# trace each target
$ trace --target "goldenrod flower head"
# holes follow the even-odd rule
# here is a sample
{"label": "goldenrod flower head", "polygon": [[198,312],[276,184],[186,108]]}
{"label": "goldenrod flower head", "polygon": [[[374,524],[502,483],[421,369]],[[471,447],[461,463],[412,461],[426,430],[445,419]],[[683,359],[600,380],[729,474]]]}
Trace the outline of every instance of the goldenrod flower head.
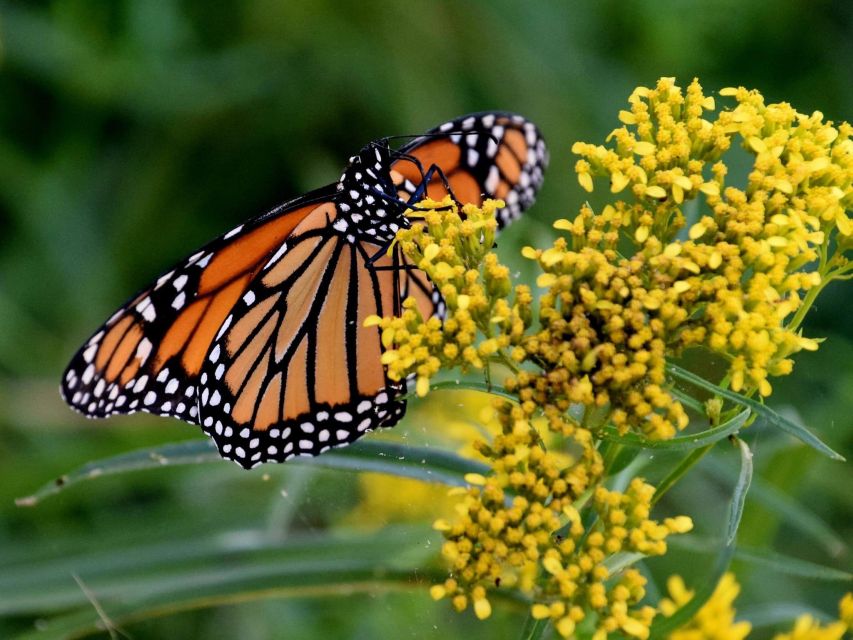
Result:
{"label": "goldenrod flower head", "polygon": [[[444,325],[420,317],[414,304],[406,303],[401,317],[369,320],[381,328],[388,374],[398,380],[415,374],[418,393],[428,391],[428,379],[443,367],[486,368],[488,361],[511,351],[513,362],[537,361],[547,374],[520,370],[504,384],[518,399],[518,404],[498,403],[496,414],[502,429],[491,441],[478,443],[478,453],[491,464],[492,475],[469,474],[455,522],[439,519],[434,526],[447,538],[441,552],[453,571],[454,579],[432,590],[433,598],[447,597],[460,610],[472,605],[477,617],[487,617],[492,610],[484,588],[509,583],[534,598],[536,614],[550,617],[559,633],[569,637],[588,609],[596,611],[602,629],[618,629],[635,638],[647,638],[654,611],[637,605],[644,595],[644,579],[632,569],[613,576],[604,564],[607,558],[622,551],[658,555],[665,552],[667,535],[690,530],[690,520],[682,516],[659,523],[648,518],[654,489],[637,478],[623,494],[598,487],[604,470],[591,430],[602,425],[576,423],[565,413],[570,405],[624,407],[636,418],[632,424],[653,437],[670,437],[686,420],[682,409],[661,390],[664,342],[657,327],[649,330],[645,317],[657,296],[650,289],[640,293],[626,323],[618,324],[619,309],[605,296],[594,293],[611,285],[617,303],[625,298],[623,282],[608,283],[617,275],[632,281],[631,271],[617,272],[603,254],[590,251],[573,254],[561,240],[545,252],[529,251],[555,279],[538,312],[540,328],[531,333],[534,316],[530,291],[525,287],[510,288],[508,271],[490,251],[496,202],[479,208],[468,205],[460,212],[452,201],[424,203],[426,226],[419,222],[397,236],[406,256],[427,273],[442,293],[447,309]],[[572,503],[595,487],[590,505],[599,513],[599,522],[587,531]],[[570,458],[541,448],[550,433],[571,441],[575,453]],[[608,341],[590,334],[588,313],[611,319]],[[576,297],[580,306],[567,316],[562,310],[574,309],[565,296]],[[638,381],[648,384],[645,392],[636,392]],[[569,272],[579,286],[570,285]]]}
{"label": "goldenrod flower head", "polygon": [[[720,109],[713,97],[705,96],[696,79],[684,91],[670,78],[662,78],[654,88],[641,88],[629,98],[630,110],[618,114],[623,126],[610,133],[608,146],[576,143],[571,150],[582,157],[583,180],[592,190],[592,176],[609,176],[612,191],[633,193],[633,201],[617,201],[597,215],[585,208],[574,221],[561,221],[556,228],[570,233],[572,249],[604,252],[608,263],[628,267],[636,264],[634,281],[657,295],[635,291],[621,273],[629,294],[648,312],[661,313],[667,344],[671,351],[701,345],[729,359],[731,388],[738,392],[756,390],[765,397],[772,392],[769,376],[789,374],[793,366],[789,356],[803,349],[815,349],[818,343],[797,333],[806,305],[829,278],[843,277],[852,269],[845,255],[853,245],[850,207],[853,202],[853,142],[849,123],[828,123],[819,112],[806,116],[785,103],[766,105],[760,93],[742,88],[723,90],[720,95],[737,103]],[[726,152],[737,142],[752,155],[754,165],[742,187],[727,184]],[[686,240],[675,240],[685,220],[683,204],[701,196],[707,208],[689,227]],[[613,260],[620,231],[642,248],[631,260]],[[538,259],[547,273],[541,280],[551,287],[557,283],[554,253],[548,250],[528,257]],[[563,268],[578,261],[563,259]]]}
{"label": "goldenrod flower head", "polygon": [[[733,605],[740,591],[740,586],[732,573],[726,573],[719,582],[713,594],[688,623],[670,635],[670,640],[692,640],[696,638],[727,640],[743,640],[751,632],[751,623],[743,621],[735,622],[736,611]],[[668,597],[662,599],[659,605],[659,609],[662,615],[669,617],[693,598],[693,592],[687,589],[684,582],[680,576],[674,575],[667,580]]]}
{"label": "goldenrod flower head", "polygon": [[844,595],[839,603],[839,620],[830,622],[824,625],[807,613],[797,618],[790,632],[775,635],[773,640],[842,640],[853,626],[853,593],[848,592]]}
{"label": "goldenrod flower head", "polygon": [[[850,276],[853,226],[848,214],[853,198],[853,148],[850,125],[825,122],[821,114],[802,115],[785,103],[765,105],[760,93],[743,89],[721,91],[721,106],[694,81],[683,91],[672,78],[661,78],[654,88],[635,89],[605,145],[574,143],[580,186],[591,192],[596,177],[605,176],[616,199],[597,212],[585,204],[575,216],[554,222],[559,235],[550,247],[524,247],[522,256],[538,264],[538,301],[528,286],[512,286],[509,270],[492,251],[501,200],[461,206],[450,198],[420,202],[411,228],[399,231],[395,240],[408,260],[434,283],[444,302],[444,319],[422,317],[413,298],[405,301],[399,317],[369,317],[365,323],[379,328],[388,378],[397,381],[413,378],[418,396],[428,395],[432,378],[442,369],[482,370],[491,381],[492,365],[507,373],[502,387],[512,398],[495,404],[496,433],[473,445],[490,472],[465,476],[466,486],[456,489],[456,516],[434,522],[445,540],[441,552],[453,576],[430,590],[433,599],[447,598],[459,612],[471,606],[478,619],[492,614],[487,590],[508,585],[529,597],[534,619],[550,619],[559,635],[570,638],[584,622],[598,640],[612,633],[645,640],[657,610],[643,605],[645,579],[632,567],[612,572],[607,560],[620,553],[663,555],[670,535],[689,532],[694,524],[686,515],[657,520],[651,516],[654,487],[634,477],[623,492],[604,488],[605,463],[598,446],[610,426],[653,440],[671,439],[689,424],[688,415],[667,379],[667,363],[690,348],[703,348],[727,362],[726,384],[737,393],[771,395],[771,377],[791,373],[796,352],[817,349],[821,340],[803,336],[800,327],[804,314],[827,282]],[[681,638],[702,635],[738,640],[749,632],[749,624],[735,622],[731,606],[739,587],[729,574]],[[739,144],[754,160],[743,185],[729,184],[726,153]],[[675,576],[659,612],[667,616],[693,596]],[[716,425],[726,410],[720,402],[707,404],[707,417]],[[689,219],[685,207],[691,201],[696,205]],[[560,454],[549,446],[555,440],[562,445]]]}

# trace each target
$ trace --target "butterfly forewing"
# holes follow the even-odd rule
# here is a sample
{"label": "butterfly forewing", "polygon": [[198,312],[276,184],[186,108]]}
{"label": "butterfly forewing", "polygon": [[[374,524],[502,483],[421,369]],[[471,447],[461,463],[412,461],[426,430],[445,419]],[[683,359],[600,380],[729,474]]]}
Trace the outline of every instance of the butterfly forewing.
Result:
{"label": "butterfly forewing", "polygon": [[257,272],[280,246],[299,222],[318,206],[317,195],[312,195],[289,204],[226,233],[179,264],[117,311],[81,348],[66,369],[61,386],[62,395],[72,407],[91,417],[106,417],[113,414],[143,411],[197,422],[198,413],[196,395],[200,370],[213,339],[224,321]]}
{"label": "butterfly forewing", "polygon": [[389,380],[381,363],[382,347],[378,328],[364,326],[371,315],[392,315],[400,312],[400,301],[408,288],[417,288],[422,313],[428,317],[434,313],[431,287],[423,274],[417,275],[409,269],[394,268],[393,259],[385,256],[368,264],[381,247],[370,242],[350,243],[343,234],[313,227],[310,215],[294,232],[282,254],[267,264],[235,307],[213,345],[202,373],[201,422],[203,429],[215,439],[221,454],[247,468],[268,461],[283,461],[295,455],[316,455],[331,447],[345,445],[377,427],[394,425],[403,415],[405,404],[398,399],[403,385]]}

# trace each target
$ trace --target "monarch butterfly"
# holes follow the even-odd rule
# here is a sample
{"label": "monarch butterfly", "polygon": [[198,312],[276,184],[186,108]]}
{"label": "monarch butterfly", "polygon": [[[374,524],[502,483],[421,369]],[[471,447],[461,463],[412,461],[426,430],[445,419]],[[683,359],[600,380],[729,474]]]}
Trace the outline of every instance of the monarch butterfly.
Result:
{"label": "monarch butterfly", "polygon": [[282,462],[296,455],[317,455],[333,447],[349,444],[374,428],[394,426],[404,414],[403,384],[389,380],[380,361],[383,349],[378,328],[363,326],[367,316],[397,314],[405,297],[413,295],[423,316],[441,315],[442,300],[424,274],[407,261],[398,248],[386,254],[399,227],[410,224],[403,214],[409,206],[426,195],[438,200],[450,192],[457,201],[478,203],[493,196],[507,202],[498,219],[503,227],[533,202],[548,160],[544,142],[536,126],[520,116],[498,111],[458,117],[394,150],[386,139],[367,144],[348,164],[339,181],[288,202],[225,233],[171,269],[121,307],[77,352],[64,374],[60,391],[68,404],[92,419],[144,411],[196,423],[214,440],[221,455],[247,469],[266,462]]}

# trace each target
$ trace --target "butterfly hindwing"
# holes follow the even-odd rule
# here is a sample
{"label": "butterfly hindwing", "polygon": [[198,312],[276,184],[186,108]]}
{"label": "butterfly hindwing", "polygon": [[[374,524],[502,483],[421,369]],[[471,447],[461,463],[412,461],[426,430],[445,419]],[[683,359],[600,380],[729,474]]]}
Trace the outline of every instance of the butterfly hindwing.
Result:
{"label": "butterfly hindwing", "polygon": [[535,124],[518,115],[500,112],[486,112],[461,117],[438,126],[423,136],[417,138],[399,150],[400,159],[392,165],[392,175],[400,190],[401,196],[407,197],[418,190],[424,173],[434,166],[442,170],[432,176],[426,190],[432,198],[439,200],[447,193],[441,173],[447,181],[456,199],[463,203],[481,204],[484,199],[499,198],[506,202],[506,207],[497,212],[501,228],[515,219],[534,201],[548,163],[548,155],[544,140]]}
{"label": "butterfly hindwing", "polygon": [[403,415],[406,404],[399,398],[404,385],[389,380],[381,363],[382,345],[378,328],[364,326],[368,316],[399,314],[401,296],[416,289],[422,313],[430,317],[434,312],[432,286],[425,277],[399,268],[399,256],[370,260],[383,248],[368,241],[352,243],[331,227],[316,227],[309,216],[295,231],[281,252],[263,268],[230,314],[212,346],[201,377],[200,420],[203,429],[214,439],[222,455],[247,468],[266,462],[287,460],[295,455],[316,455],[330,448],[348,444],[375,428],[394,425]]}

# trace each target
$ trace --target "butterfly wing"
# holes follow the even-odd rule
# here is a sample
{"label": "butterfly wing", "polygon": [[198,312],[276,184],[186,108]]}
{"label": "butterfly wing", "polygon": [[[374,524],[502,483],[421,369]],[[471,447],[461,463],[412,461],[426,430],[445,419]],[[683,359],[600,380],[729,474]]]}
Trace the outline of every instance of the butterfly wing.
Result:
{"label": "butterfly wing", "polygon": [[234,305],[244,294],[253,278],[299,223],[328,207],[336,189],[331,186],[285,204],[219,237],[163,275],[117,311],[84,345],[73,358],[62,378],[61,393],[68,404],[89,417],[102,418],[113,414],[143,411],[198,422],[197,391],[199,375],[211,342]]}
{"label": "butterfly wing", "polygon": [[[399,189],[400,196],[407,199],[418,189],[426,172],[434,165],[440,169],[457,199],[463,203],[481,204],[485,198],[502,198],[508,205],[497,213],[501,227],[506,226],[532,204],[543,181],[543,173],[548,163],[548,155],[544,140],[536,125],[519,115],[503,112],[485,112],[460,117],[436,127],[423,136],[416,138],[399,150],[400,158],[392,165],[392,176]],[[436,172],[427,187],[427,194],[434,199],[442,199],[447,193],[442,177]]]}
{"label": "butterfly wing", "polygon": [[397,423],[406,409],[400,397],[404,385],[388,379],[381,361],[383,349],[378,328],[363,326],[368,316],[398,314],[403,294],[414,294],[423,315],[432,316],[435,300],[430,283],[422,273],[400,268],[404,259],[398,254],[368,263],[383,248],[369,242],[351,242],[327,224],[317,227],[309,217],[296,228],[283,249],[264,266],[223,324],[201,373],[200,421],[203,429],[214,439],[222,456],[249,468],[265,462],[284,461],[296,455],[317,455],[332,447],[348,444],[371,430]]}

